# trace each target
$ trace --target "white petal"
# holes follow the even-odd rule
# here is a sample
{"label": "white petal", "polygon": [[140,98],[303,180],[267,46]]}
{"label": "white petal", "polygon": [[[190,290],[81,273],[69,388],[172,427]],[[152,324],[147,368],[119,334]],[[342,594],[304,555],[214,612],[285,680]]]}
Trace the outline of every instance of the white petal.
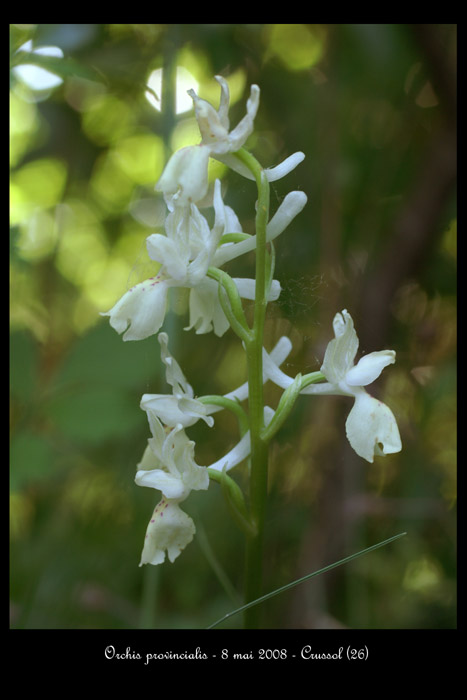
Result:
{"label": "white petal", "polygon": [[172,395],[144,394],[141,401],[140,406],[144,411],[150,411],[156,415],[166,426],[173,427],[180,423],[184,428],[194,425],[199,419],[203,420],[211,427],[214,423],[213,419],[207,415],[206,406],[197,400],[186,397],[178,398]]}
{"label": "white petal", "polygon": [[[298,164],[304,160],[305,156],[304,152],[296,152],[287,158],[278,165],[274,167],[263,169],[267,179],[270,183],[284,177],[292,171]],[[231,169],[246,178],[253,181],[256,180],[250,169],[234,154],[229,153],[217,154],[213,153],[213,157],[226,165]]]}
{"label": "white petal", "polygon": [[292,384],[294,380],[279,369],[279,368],[263,348],[263,376],[270,380],[274,383],[282,388],[286,388]]}
{"label": "white petal", "polygon": [[123,336],[123,340],[139,340],[144,339],[158,332],[163,323],[165,317],[167,293],[170,282],[166,280],[155,277],[138,284],[123,295],[110,311],[100,314],[110,317],[110,325],[120,334],[126,331]]}
{"label": "white petal", "polygon": [[168,162],[161,177],[156,186],[156,191],[160,191],[167,195],[172,195],[172,202],[177,205],[185,206],[190,203],[199,201],[206,195],[208,188],[208,164],[210,152],[209,147],[202,145],[184,147],[175,152]]}
{"label": "white petal", "polygon": [[176,280],[185,280],[189,261],[189,248],[182,249],[176,242],[161,234],[151,234],[146,240],[147,251],[151,259],[162,264],[166,269],[169,276]]}
{"label": "white petal", "polygon": [[321,371],[329,382],[337,384],[345,378],[352,365],[358,349],[358,338],[356,334],[351,316],[345,310],[340,314],[336,314],[333,324],[336,337],[330,341],[327,347],[321,369]]}
{"label": "white petal", "polygon": [[169,560],[173,563],[180,553],[192,540],[196,530],[192,519],[179,508],[178,504],[163,498],[154,511],[146,532],[145,541],[142,553],[140,565],[151,564],[156,565],[164,562],[166,550]]}
{"label": "white petal", "polygon": [[206,422],[209,427],[212,427],[214,423],[213,419],[207,415],[206,405],[196,399],[184,398],[179,399],[179,407],[182,418],[179,422],[191,425],[200,419]]}
{"label": "white petal", "polygon": [[292,349],[292,343],[287,336],[282,336],[276,344],[269,354],[269,356],[274,363],[279,366],[283,363],[290,353]]}
{"label": "white petal", "polygon": [[350,443],[355,452],[369,462],[373,462],[375,454],[389,454],[399,452],[402,446],[398,427],[392,411],[383,403],[372,397],[363,390],[356,395],[354,405],[346,421],[346,433]]}
{"label": "white petal", "polygon": [[[237,278],[233,278],[241,297],[250,300],[255,300],[255,291],[256,281],[253,279]],[[273,280],[269,292],[268,301],[274,301],[278,299],[280,295],[281,289],[280,283],[276,280]]]}
{"label": "white petal", "polygon": [[178,399],[172,395],[144,394],[141,401],[140,406],[144,411],[151,411],[166,425],[172,427],[180,423],[185,427],[192,425],[197,421],[188,416],[184,416],[180,410],[178,404]]}
{"label": "white petal", "polygon": [[210,255],[211,253],[208,247],[202,249],[188,267],[188,273],[186,283],[186,287],[194,287],[204,280],[210,263]]}
{"label": "white petal", "polygon": [[351,316],[348,311],[345,309],[336,314],[333,320],[333,328],[336,339],[345,333],[348,327],[354,328],[353,320]]}
{"label": "white petal", "polygon": [[240,222],[235,212],[230,206],[226,205],[225,208],[225,216],[224,233],[242,233],[242,228]]}
{"label": "white petal", "polygon": [[341,385],[326,382],[324,383],[312,384],[302,390],[299,394],[318,395],[335,395],[354,396],[354,391],[344,390]]}
{"label": "white petal", "polygon": [[192,387],[187,381],[185,376],[176,360],[171,355],[168,349],[168,336],[165,332],[158,335],[158,340],[161,347],[161,358],[166,367],[166,379],[169,385],[172,386],[174,394],[182,393],[189,397],[193,397],[194,393]]}
{"label": "white petal", "polygon": [[[161,460],[169,472],[174,476],[180,478],[185,487],[190,490],[204,490],[208,488],[209,482],[209,478],[205,467],[197,465],[194,459],[194,449],[195,443],[188,438],[184,431],[182,424],[177,424],[167,435],[163,444]],[[155,416],[150,412],[148,412],[151,430],[154,429]],[[150,439],[149,443],[150,447],[152,443]]]}
{"label": "white petal", "polygon": [[137,466],[137,470],[150,470],[160,468],[161,464],[154,453],[151,449],[149,445],[146,448],[140,463]]}
{"label": "white petal", "polygon": [[[195,111],[195,115],[202,139],[202,143],[212,148],[219,144],[225,145],[227,142],[229,125],[226,116],[225,102],[226,98],[225,93],[225,86],[221,86],[222,118],[211,104],[197,95],[194,90],[189,90],[188,93],[193,99]],[[228,103],[228,93],[227,95],[227,105]]]}
{"label": "white petal", "polygon": [[189,309],[190,325],[185,330],[195,329],[196,334],[202,334],[210,332],[213,330],[216,335],[220,337],[227,331],[230,325],[222,309],[218,296],[218,284],[214,279],[207,278],[202,282],[190,290],[189,305]]}
{"label": "white petal", "polygon": [[185,498],[189,495],[190,489],[184,484],[180,478],[177,478],[162,469],[156,469],[152,470],[137,470],[135,478],[135,483],[139,486],[153,488],[162,492],[167,498],[181,500]]}
{"label": "white petal", "polygon": [[218,116],[221,123],[228,132],[229,128],[229,121],[228,114],[230,102],[230,93],[227,81],[221,76],[216,75],[215,78],[219,84],[221,88],[221,93],[220,102],[218,110]]}
{"label": "white petal", "polygon": [[252,85],[250,91],[250,96],[247,102],[247,113],[235,128],[229,133],[228,140],[228,149],[224,149],[216,144],[213,149],[213,153],[225,153],[227,150],[233,152],[237,151],[243,146],[247,139],[253,131],[254,125],[254,120],[256,116],[259,105],[260,93],[260,88],[256,85]]}
{"label": "white petal", "polygon": [[250,438],[250,434],[248,431],[236,446],[231,450],[222,458],[211,465],[208,468],[223,472],[224,468],[228,471],[246,458],[250,453],[251,447]]}
{"label": "white petal", "polygon": [[304,152],[296,152],[287,158],[278,165],[272,168],[265,169],[265,173],[268,181],[271,182],[276,181],[284,177],[292,171],[300,163],[304,160],[305,156]]}
{"label": "white petal", "polygon": [[350,386],[365,386],[376,380],[380,375],[384,368],[390,364],[395,363],[395,352],[391,350],[384,350],[386,351],[372,352],[362,357],[357,364],[348,371],[345,378],[345,382]]}
{"label": "white petal", "polygon": [[[273,240],[282,233],[291,222],[303,209],[307,201],[307,197],[302,191],[295,191],[287,194],[275,214],[267,225],[267,241]],[[256,235],[243,241],[233,244],[222,246],[217,250],[214,256],[213,265],[220,267],[225,263],[239,256],[255,249],[256,245]]]}
{"label": "white petal", "polygon": [[295,217],[302,211],[307,201],[307,197],[305,193],[301,191],[292,191],[286,195],[284,199],[275,214],[267,225],[267,240],[269,241],[274,239],[284,231]]}
{"label": "white petal", "polygon": [[[268,356],[277,368],[283,363],[292,350],[292,344],[290,340],[287,336],[282,336],[271,351]],[[241,401],[245,400],[248,396],[248,382],[245,383],[233,391],[225,395],[226,398],[237,399]],[[263,364],[263,382],[265,383],[270,378]],[[210,407],[209,412],[212,413],[222,409],[219,407]],[[290,382],[294,381],[290,377]]]}
{"label": "white petal", "polygon": [[220,267],[227,262],[239,256],[255,249],[256,245],[256,236],[250,236],[252,237],[234,244],[230,243],[222,246],[214,253],[213,264],[216,267]]}

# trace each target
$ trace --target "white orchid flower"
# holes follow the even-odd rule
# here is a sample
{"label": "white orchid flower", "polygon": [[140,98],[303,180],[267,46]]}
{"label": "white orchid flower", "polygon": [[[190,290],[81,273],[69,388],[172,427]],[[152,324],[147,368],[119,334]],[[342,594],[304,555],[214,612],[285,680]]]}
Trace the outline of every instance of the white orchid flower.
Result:
{"label": "white orchid flower", "polygon": [[389,350],[369,353],[361,358],[355,366],[354,362],[359,343],[352,319],[346,309],[335,315],[333,323],[335,338],[328,343],[321,370],[329,383],[311,385],[303,390],[301,394],[339,394],[353,397],[355,401],[346,422],[346,434],[351,445],[357,454],[372,463],[375,455],[384,455],[399,452],[402,446],[396,419],[391,411],[385,404],[368,394],[364,388],[378,378],[385,367],[395,362],[395,351]]}
{"label": "white orchid flower", "polygon": [[206,468],[196,464],[194,457],[194,442],[188,439],[181,423],[166,431],[157,416],[148,409],[147,413],[152,436],[149,440],[141,461],[138,465],[135,480],[137,485],[153,488],[162,492],[162,499],[155,509],[147,530],[140,566],[147,563],[158,564],[165,560],[165,550],[171,563],[194,537],[195,527],[191,518],[180,509],[179,503],[185,500],[192,490],[204,490],[208,488],[209,478]]}
{"label": "white orchid flower", "polygon": [[212,230],[195,205],[176,210],[168,215],[165,223],[166,235],[153,234],[147,238],[147,248],[150,258],[160,263],[161,267],[157,275],[136,285],[126,292],[113,308],[101,315],[110,317],[110,324],[119,334],[124,333],[123,340],[136,340],[143,339],[157,332],[163,323],[165,317],[168,291],[171,287],[193,287],[204,279],[223,231],[223,205],[220,195],[220,182],[216,189],[215,205],[216,211],[216,219]]}
{"label": "white orchid flower", "polygon": [[[207,468],[197,465],[194,459],[194,443],[187,438],[183,428],[191,425],[199,418],[211,420],[204,412],[213,413],[223,409],[219,406],[203,405],[192,398],[192,391],[178,364],[168,353],[166,334],[160,334],[161,354],[167,367],[166,376],[174,391],[173,396],[155,395],[144,395],[141,406],[146,410],[152,435],[137,469],[135,481],[138,485],[153,488],[162,492],[162,499],[155,508],[147,528],[140,566],[148,563],[155,565],[165,562],[166,553],[172,563],[194,537],[196,530],[193,520],[178,505],[187,498],[191,490],[202,490],[207,488],[209,483]],[[228,471],[248,457],[251,450],[250,434],[248,431],[226,455],[208,467],[217,471]],[[282,337],[267,356],[276,368],[283,362],[291,351],[292,345],[288,337]],[[245,383],[225,397],[242,401],[248,397],[248,384]],[[178,415],[183,420],[170,430],[164,429],[161,420],[173,422]],[[275,411],[265,406],[264,418],[266,426],[271,420]],[[266,371],[263,375],[264,382],[270,378]]]}
{"label": "white orchid flower", "polygon": [[[192,90],[187,91],[194,101],[195,113],[202,139],[200,146],[209,147],[212,156],[228,165],[232,169],[250,179],[254,180],[254,176],[246,166],[231,154],[240,149],[244,144],[253,131],[254,122],[259,106],[260,88],[256,85],[252,85],[250,89],[250,96],[247,102],[247,110],[246,114],[236,127],[231,132],[228,115],[230,102],[230,94],[227,81],[221,76],[214,76],[221,88],[221,93],[219,109],[216,111],[210,103],[202,99]],[[283,177],[293,170],[305,157],[301,151],[289,156],[281,165],[265,170],[266,177],[270,181],[275,181]]]}
{"label": "white orchid flower", "polygon": [[[218,283],[206,275],[209,266],[219,267],[224,263],[253,250],[256,244],[256,235],[238,243],[229,243],[219,246],[222,234],[241,232],[241,227],[234,211],[223,203],[219,179],[214,187],[214,199],[215,221],[211,230],[205,218],[193,204],[185,208],[176,209],[168,215],[166,222],[166,235],[153,234],[147,238],[147,247],[150,257],[161,264],[161,268],[156,276],[134,286],[107,312],[100,314],[109,317],[111,326],[127,341],[144,339],[158,332],[165,319],[168,292],[171,287],[184,287],[190,289],[190,322],[187,330],[194,328],[198,334],[214,331],[220,337],[230,327],[218,300]],[[267,237],[269,241],[280,235],[293,218],[301,211],[306,202],[306,196],[300,192],[291,192],[283,201],[267,227]],[[254,280],[239,279],[233,279],[242,298],[254,299]],[[274,279],[269,292],[268,301],[274,301],[280,296],[280,284]]]}
{"label": "white orchid flower", "polygon": [[165,223],[166,235],[153,234],[147,238],[147,248],[150,258],[161,264],[161,269],[157,275],[136,285],[126,292],[113,308],[101,315],[110,317],[110,324],[119,333],[124,333],[123,340],[140,340],[158,332],[165,318],[168,290],[172,287],[194,288],[206,280],[206,273],[212,262],[221,237],[228,226],[241,226],[232,210],[223,204],[219,179],[215,185],[214,198],[215,220],[212,230],[195,205],[176,209],[168,215]]}
{"label": "white orchid flower", "polygon": [[[205,489],[209,483],[207,468],[195,464],[192,455],[192,446],[179,425],[168,433],[165,439],[160,435],[155,444],[150,440],[138,469],[135,480],[138,485],[150,487],[162,491],[162,498],[154,510],[146,531],[140,566],[148,563],[155,565],[165,562],[165,552],[172,563],[192,540],[196,531],[194,521],[180,508],[179,503],[186,499],[191,489]],[[230,469],[248,456],[250,452],[250,439],[249,431],[231,451],[222,459],[212,465],[214,469],[221,471]],[[151,430],[158,425],[163,429],[157,418],[153,417]],[[197,470],[202,470],[202,480]],[[164,449],[168,441],[169,449]],[[162,449],[159,443],[164,440]],[[188,479],[184,478],[188,473]]]}
{"label": "white orchid flower", "polygon": [[[186,499],[191,489],[204,489],[209,485],[204,481],[208,474],[207,468],[196,465],[192,455],[192,443],[187,439],[180,425],[170,431],[165,437],[160,433],[156,439],[156,433],[165,430],[154,415],[151,422],[155,442],[150,440],[138,469],[135,480],[138,485],[150,487],[162,491],[162,498],[155,508],[147,528],[141,557],[140,566],[147,564],[157,565],[163,563],[167,552],[169,560],[172,564],[186,546],[193,540],[196,530],[193,520],[180,508],[179,503]],[[228,471],[248,457],[252,448],[249,430],[235,446],[222,458],[213,463],[209,468],[221,472]],[[265,425],[269,423],[274,414],[273,408],[265,407],[264,411]]]}
{"label": "white orchid flower", "polygon": [[203,490],[208,488],[209,478],[205,467],[197,465],[194,459],[194,442],[189,440],[184,431],[183,424],[178,424],[173,428],[165,429],[158,417],[148,409],[147,414],[152,436],[149,440],[142,459],[138,466],[135,480],[138,485],[150,487],[160,490],[166,498],[182,501],[189,495],[191,490]]}
{"label": "white orchid flower", "polygon": [[[162,492],[162,498],[154,510],[146,531],[140,566],[148,563],[155,565],[165,562],[166,551],[172,563],[192,540],[196,531],[193,520],[178,505],[187,498],[191,490],[203,490],[208,488],[209,480],[207,468],[197,465],[194,459],[194,442],[188,439],[181,423],[169,430],[165,430],[157,416],[148,409],[148,418],[153,437],[148,440],[148,445],[138,466],[135,479],[137,485],[156,489]],[[226,455],[222,468],[230,468],[248,456],[250,449],[249,432],[232,451]]]}
{"label": "white orchid flower", "polygon": [[[180,423],[184,428],[192,426],[200,419],[205,421],[208,426],[212,427],[214,423],[211,414],[223,410],[222,406],[204,404],[194,397],[193,389],[186,379],[177,361],[171,355],[168,349],[168,337],[166,333],[159,333],[158,338],[161,348],[161,358],[166,367],[166,379],[172,388],[172,394],[144,394],[141,400],[140,407],[144,410],[153,414],[166,426],[173,427]],[[263,373],[263,382],[268,381],[274,372],[280,372],[279,367],[286,359],[292,348],[291,341],[284,335],[268,355],[264,349],[264,355],[274,368],[272,372],[265,369]],[[225,395],[224,398],[241,401],[248,399],[248,381],[242,385]]]}
{"label": "white orchid flower", "polygon": [[126,292],[113,308],[100,315],[109,316],[111,326],[119,333],[124,333],[123,340],[136,340],[143,339],[157,332],[163,323],[165,317],[168,291],[171,287],[194,287],[204,279],[224,229],[225,221],[224,207],[220,193],[220,184],[216,183],[214,204],[216,212],[215,222],[212,230],[195,205],[176,210],[168,215],[165,222],[166,235],[153,234],[147,238],[147,248],[150,258],[162,265],[157,275],[136,285]]}
{"label": "white orchid flower", "polygon": [[210,103],[198,97],[192,89],[188,91],[194,102],[195,112],[202,138],[201,144],[180,149],[171,156],[156,186],[156,191],[163,192],[169,207],[182,206],[200,201],[208,192],[208,160],[210,155],[217,157],[240,149],[253,130],[254,120],[259,104],[259,88],[255,84],[251,88],[251,94],[247,104],[247,113],[235,129],[229,132],[229,91],[227,81],[216,75],[216,80],[221,84],[221,97],[219,111],[215,110]]}
{"label": "white orchid flower", "polygon": [[[156,191],[163,192],[167,203],[170,208],[198,202],[204,198],[208,190],[208,160],[210,156],[219,160],[235,171],[254,181],[254,174],[233,154],[241,148],[252,133],[259,104],[260,89],[257,85],[251,85],[246,114],[235,128],[230,132],[229,111],[230,95],[227,81],[222,76],[214,76],[221,88],[220,104],[218,111],[208,102],[200,97],[192,90],[187,91],[194,101],[195,113],[202,139],[200,144],[183,148],[173,154],[156,186]],[[292,171],[305,157],[304,152],[297,152],[286,158],[280,165],[263,170],[269,182],[277,181]]]}
{"label": "white orchid flower", "polygon": [[168,348],[168,337],[166,333],[160,333],[157,338],[161,346],[161,358],[166,367],[166,381],[172,388],[172,395],[166,394],[144,394],[141,400],[140,407],[144,410],[154,414],[167,426],[174,427],[179,423],[185,428],[194,424],[200,419],[204,420],[208,426],[212,427],[214,419],[208,415],[207,406],[194,398],[194,392],[177,362],[170,354]]}
{"label": "white orchid flower", "polygon": [[[311,384],[299,393],[303,394],[342,395],[354,397],[355,402],[346,422],[346,433],[350,443],[357,454],[372,463],[374,456],[395,453],[401,450],[401,442],[398,428],[394,415],[386,405],[368,394],[364,387],[376,380],[386,366],[395,362],[395,352],[391,350],[370,353],[362,357],[355,366],[354,361],[358,348],[358,338],[354,328],[353,321],[346,309],[335,315],[333,324],[335,337],[328,345],[320,370],[329,382],[318,384]],[[285,390],[293,383],[294,379],[282,371],[273,357],[272,352],[269,356],[263,349],[263,375]]]}
{"label": "white orchid flower", "polygon": [[194,101],[195,113],[202,139],[202,144],[209,146],[212,153],[222,154],[239,150],[253,131],[254,121],[259,106],[260,88],[256,85],[251,85],[250,96],[247,102],[247,113],[231,132],[228,114],[230,103],[230,95],[227,81],[222,76],[214,76],[221,88],[221,93],[219,109],[216,111],[210,103],[203,99],[199,98],[193,90],[187,91]]}

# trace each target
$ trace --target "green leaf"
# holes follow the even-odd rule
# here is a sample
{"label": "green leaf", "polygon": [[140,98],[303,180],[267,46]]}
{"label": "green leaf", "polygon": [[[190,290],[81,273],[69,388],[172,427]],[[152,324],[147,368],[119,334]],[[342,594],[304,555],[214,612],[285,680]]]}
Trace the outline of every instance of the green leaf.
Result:
{"label": "green leaf", "polygon": [[246,604],[239,608],[228,613],[211,625],[206,629],[212,629],[230,617],[266,601],[271,598],[314,577],[327,572],[334,568],[349,562],[369,552],[386,545],[408,534],[404,532],[379,543],[338,561],[319,570],[294,581]]}

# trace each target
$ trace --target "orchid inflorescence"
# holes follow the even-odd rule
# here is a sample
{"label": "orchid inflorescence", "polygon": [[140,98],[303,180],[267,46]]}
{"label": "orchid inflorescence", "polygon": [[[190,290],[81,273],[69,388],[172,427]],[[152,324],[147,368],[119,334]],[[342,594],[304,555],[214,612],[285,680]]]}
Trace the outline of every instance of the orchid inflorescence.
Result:
{"label": "orchid inflorescence", "polygon": [[[215,76],[222,90],[218,110],[190,90],[201,135],[200,144],[182,148],[170,158],[156,186],[166,201],[165,234],[153,233],[146,240],[148,256],[160,265],[157,275],[134,286],[107,312],[111,326],[127,340],[140,340],[157,334],[167,382],[171,389],[169,394],[144,394],[140,405],[147,415],[151,435],[136,472],[135,484],[160,490],[162,498],[155,508],[147,529],[140,565],[163,563],[167,554],[172,563],[195,535],[193,519],[179,507],[192,490],[206,490],[213,479],[221,482],[240,523],[254,531],[255,523],[249,516],[243,496],[228,472],[252,455],[253,428],[241,403],[250,399],[248,382],[225,396],[196,397],[181,368],[169,351],[169,339],[166,332],[160,332],[165,318],[169,288],[178,287],[189,289],[189,324],[185,330],[195,329],[196,334],[214,333],[220,337],[231,327],[247,347],[258,339],[247,324],[242,308],[242,299],[256,300],[258,280],[230,277],[221,266],[246,253],[260,249],[259,236],[245,233],[233,209],[224,204],[220,180],[215,181],[212,194],[214,218],[212,227],[200,210],[209,193],[208,158],[216,158],[246,178],[268,183],[284,177],[304,159],[304,153],[297,152],[275,167],[256,171],[243,147],[253,130],[260,94],[258,86],[252,85],[245,116],[234,129],[229,130],[229,88],[225,78]],[[334,316],[334,338],[328,344],[320,371],[291,378],[279,368],[292,350],[292,342],[284,335],[269,354],[261,345],[259,355],[262,360],[260,384],[270,381],[285,390],[277,408],[262,407],[261,441],[267,443],[287,418],[298,395],[341,395],[353,398],[354,402],[346,422],[346,434],[355,453],[372,463],[374,456],[400,452],[401,442],[395,417],[387,406],[367,393],[365,387],[376,379],[386,366],[395,362],[395,351],[370,352],[354,364],[358,348],[358,339],[350,313],[344,310]],[[202,467],[195,462],[195,444],[185,432],[200,419],[211,429],[216,412],[231,408],[239,419],[240,437],[237,445],[213,464]],[[271,244],[285,229],[306,204],[307,198],[302,191],[292,191],[285,197],[274,215],[265,225],[265,243]],[[271,254],[265,269],[263,297],[266,302],[278,299],[281,291],[279,282],[273,279],[273,258]]]}

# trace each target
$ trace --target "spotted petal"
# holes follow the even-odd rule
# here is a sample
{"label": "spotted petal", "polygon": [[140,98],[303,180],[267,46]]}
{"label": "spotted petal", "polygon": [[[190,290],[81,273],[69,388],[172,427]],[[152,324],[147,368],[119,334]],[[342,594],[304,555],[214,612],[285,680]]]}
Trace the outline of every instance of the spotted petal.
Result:
{"label": "spotted petal", "polygon": [[169,561],[173,563],[183,550],[193,539],[196,529],[192,519],[182,511],[177,502],[163,498],[154,510],[152,517],[147,528],[144,545],[141,557],[140,566],[147,564],[157,565],[163,563],[167,553]]}

